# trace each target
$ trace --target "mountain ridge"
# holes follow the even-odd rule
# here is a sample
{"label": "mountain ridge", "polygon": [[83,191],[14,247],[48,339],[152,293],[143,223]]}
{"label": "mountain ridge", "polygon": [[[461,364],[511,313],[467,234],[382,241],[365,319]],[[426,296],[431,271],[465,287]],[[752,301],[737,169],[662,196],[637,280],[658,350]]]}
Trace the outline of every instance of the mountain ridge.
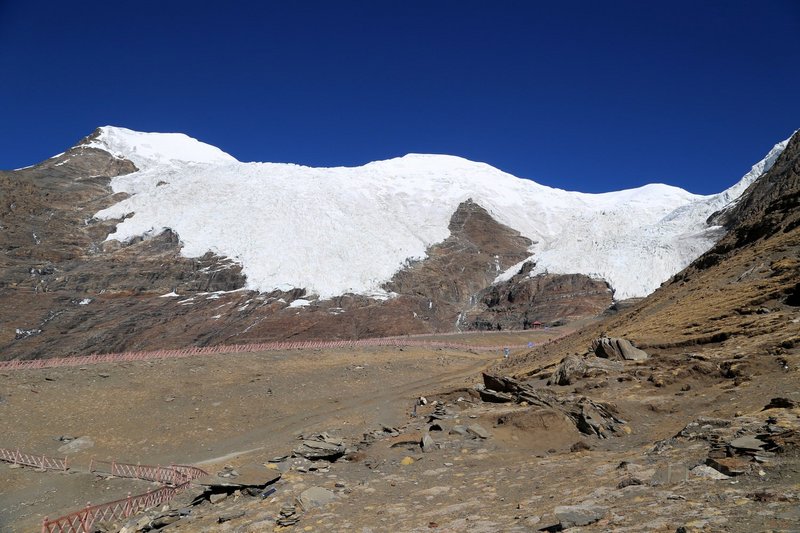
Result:
{"label": "mountain ridge", "polygon": [[[198,257],[210,251],[241,263],[249,288],[263,292],[301,288],[323,299],[349,293],[383,297],[391,296],[383,286],[409,260],[423,260],[429,247],[447,238],[449,218],[459,204],[470,199],[481,205],[500,223],[515,229],[534,242],[527,260],[537,263],[533,273],[584,274],[609,281],[618,299],[644,296],[707,249],[722,235],[721,229],[705,225],[710,216],[731,201],[731,194],[747,187],[741,180],[719,195],[700,196],[669,185],[653,184],[623,191],[594,194],[565,191],[518,178],[493,167],[454,156],[414,154],[355,167],[316,168],[282,163],[242,163],[220,150],[180,134],[147,134],[104,126],[86,145],[132,161],[139,171],[112,179],[111,188],[130,197],[95,214],[100,219],[124,219],[110,239],[124,240],[173,229],[180,237],[186,257]],[[237,226],[235,233],[202,221],[200,214],[216,208],[223,223]],[[496,281],[506,280],[517,273],[522,263],[504,272]],[[642,276],[631,277],[631,261],[644,266]],[[770,166],[765,158],[744,179],[755,179],[752,173]],[[264,250],[281,249],[280,259]],[[170,205],[180,205],[179,216]],[[245,209],[248,219],[238,216]]]}
{"label": "mountain ridge", "polygon": [[[705,213],[717,207],[701,197],[703,211],[665,206],[637,212],[634,202],[617,198],[616,220],[650,232],[614,234],[620,224],[596,224],[610,204],[608,197],[588,211],[574,208],[579,202],[541,208],[534,218],[551,233],[531,238],[508,221],[542,205],[551,189],[460,158],[421,156],[434,166],[422,173],[414,157],[359,166],[351,184],[352,168],[327,173],[307,167],[298,175],[298,166],[283,164],[240,164],[213,147],[200,155],[210,161],[189,163],[176,157],[164,158],[151,143],[126,160],[118,149],[94,147],[100,131],[72,148],[29,169],[0,173],[0,193],[9,200],[1,207],[0,306],[0,347],[4,358],[38,358],[93,353],[293,340],[346,339],[478,329],[524,329],[537,321],[546,324],[596,316],[622,297],[599,275],[557,272],[547,260],[548,246],[573,246],[564,258],[586,262],[618,260],[628,239],[639,243],[638,253],[623,264],[634,276],[650,267],[638,259],[659,244],[661,253],[675,253],[667,236],[680,239],[693,222],[702,223],[700,237],[681,246],[689,262],[725,229],[705,227]],[[404,261],[384,269],[389,280],[373,279],[375,291],[322,298],[300,282],[260,292],[252,287],[246,262],[224,249],[191,242],[191,231],[229,236],[262,233],[265,217],[279,239],[271,243],[263,234],[243,242],[273,261],[277,273],[286,264],[298,271],[309,268],[327,280],[341,281],[388,248]],[[485,200],[486,191],[499,188],[485,173],[496,173],[519,190],[538,191],[532,209],[511,192],[512,208]],[[483,181],[484,189],[464,186],[463,172],[443,177],[434,167],[443,162],[480,170],[470,183]],[[315,257],[315,243],[329,239],[344,245],[338,258]],[[598,230],[596,243],[576,242],[575,232],[560,234],[575,225]],[[398,230],[423,251],[416,258],[408,256],[394,235]],[[120,228],[133,222],[143,228],[120,240]],[[386,173],[391,166],[393,188],[373,186]],[[580,246],[595,244],[595,255],[580,256]],[[191,145],[197,142],[179,134],[170,140]],[[670,191],[669,186],[651,186],[649,192]],[[141,217],[152,208],[161,220]],[[401,168],[416,164],[417,176]],[[271,180],[263,180],[263,169],[270,171]]]}

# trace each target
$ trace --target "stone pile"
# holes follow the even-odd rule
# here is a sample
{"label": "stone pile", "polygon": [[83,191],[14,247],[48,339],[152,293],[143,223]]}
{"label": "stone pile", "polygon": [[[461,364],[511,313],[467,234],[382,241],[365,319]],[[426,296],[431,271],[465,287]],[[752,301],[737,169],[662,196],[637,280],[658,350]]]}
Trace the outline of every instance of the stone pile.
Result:
{"label": "stone pile", "polygon": [[322,460],[334,462],[343,456],[347,450],[342,439],[336,438],[324,433],[313,435],[307,438],[302,438],[300,444],[293,451],[294,456],[300,456],[313,461],[318,460]]}
{"label": "stone pile", "polygon": [[[800,435],[795,427],[787,422],[787,418],[776,414],[763,420],[751,417],[740,416],[732,420],[702,417],[690,423],[674,437],[692,440],[703,440],[709,442],[709,449],[705,464],[725,476],[736,476],[746,474],[759,467],[772,464],[776,455],[782,453],[788,449],[800,447]],[[781,399],[774,399],[763,409],[787,409],[775,406],[784,405],[791,406],[791,403],[781,402]]]}
{"label": "stone pile", "polygon": [[297,514],[297,510],[295,505],[288,504],[281,507],[278,518],[276,519],[276,523],[278,526],[287,527],[292,526],[298,523],[300,519],[300,515]]}

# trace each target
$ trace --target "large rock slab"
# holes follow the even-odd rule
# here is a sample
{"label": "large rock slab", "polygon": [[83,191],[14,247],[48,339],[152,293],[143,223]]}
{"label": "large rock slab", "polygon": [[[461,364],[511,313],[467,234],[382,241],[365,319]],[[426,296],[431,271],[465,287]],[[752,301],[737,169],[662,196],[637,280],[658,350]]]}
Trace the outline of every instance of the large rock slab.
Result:
{"label": "large rock slab", "polygon": [[63,454],[67,454],[74,453],[88,449],[94,447],[94,442],[92,438],[87,436],[82,436],[67,443],[58,448],[58,451]]}
{"label": "large rock slab", "polygon": [[313,461],[318,460],[336,461],[345,454],[346,448],[342,441],[324,434],[319,434],[310,439],[303,440],[299,446],[293,450],[294,454],[301,456]]}
{"label": "large rock slab", "polygon": [[473,424],[467,427],[467,432],[475,437],[482,439],[487,439],[491,437],[491,433],[481,426],[477,424]]}
{"label": "large rock slab", "polygon": [[592,344],[592,349],[597,357],[605,358],[614,360],[625,360],[640,361],[648,359],[649,355],[646,352],[635,347],[628,340],[621,338],[601,337],[594,340]]}
{"label": "large rock slab", "polygon": [[708,457],[705,463],[712,468],[728,476],[735,476],[745,474],[750,470],[750,462],[737,457],[714,458]]}
{"label": "large rock slab", "polygon": [[567,355],[560,363],[550,379],[549,383],[557,385],[569,385],[584,376],[587,366],[585,359],[577,355]]}
{"label": "large rock slab", "polygon": [[262,488],[280,479],[281,475],[277,470],[269,469],[262,465],[256,465],[245,465],[236,469],[239,474],[235,477],[227,477],[223,478],[216,475],[212,474],[198,478],[192,481],[192,484],[213,489],[218,488],[234,488],[232,489],[252,487]]}
{"label": "large rock slab", "polygon": [[762,451],[766,443],[763,441],[753,436],[741,436],[729,442],[730,446],[741,450],[752,451]]}
{"label": "large rock slab", "polygon": [[421,448],[423,452],[431,452],[437,449],[435,441],[434,441],[427,432],[422,437],[420,443]]}
{"label": "large rock slab", "polygon": [[503,392],[499,392],[491,389],[484,388],[478,390],[481,400],[485,402],[498,403],[508,403],[514,401],[514,397],[509,394]]}
{"label": "large rock slab", "polygon": [[335,500],[336,496],[332,491],[321,487],[311,487],[301,493],[297,500],[302,509],[306,511],[317,507],[321,507]]}
{"label": "large rock slab", "polygon": [[563,530],[572,527],[589,525],[602,519],[606,512],[606,509],[595,505],[582,504],[574,506],[559,506],[554,509],[554,513],[559,522]]}
{"label": "large rock slab", "polygon": [[689,472],[686,466],[682,464],[670,464],[672,463],[657,468],[650,481],[650,485],[655,486],[678,484],[687,481]]}

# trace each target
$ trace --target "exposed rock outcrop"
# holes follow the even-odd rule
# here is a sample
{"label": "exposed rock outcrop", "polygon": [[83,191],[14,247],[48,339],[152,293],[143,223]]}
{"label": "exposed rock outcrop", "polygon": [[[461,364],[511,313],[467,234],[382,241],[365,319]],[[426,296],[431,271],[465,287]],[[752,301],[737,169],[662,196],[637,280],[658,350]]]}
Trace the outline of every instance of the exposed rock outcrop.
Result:
{"label": "exposed rock outcrop", "polygon": [[641,361],[648,359],[648,354],[644,351],[633,346],[628,340],[621,338],[601,337],[592,342],[592,349],[597,357],[615,360],[622,360]]}
{"label": "exposed rock outcrop", "polygon": [[519,380],[505,376],[499,376],[483,373],[484,387],[498,393],[508,395],[519,403],[524,402],[534,408],[544,408],[558,411],[570,419],[581,433],[602,438],[607,438],[624,430],[626,422],[619,417],[614,406],[608,403],[595,401],[584,396],[561,395],[547,389],[537,389]]}
{"label": "exposed rock outcrop", "polygon": [[482,305],[477,306],[466,316],[469,329],[484,330],[496,330],[527,329],[556,322],[598,315],[613,304],[613,294],[606,282],[578,274],[543,274],[530,277],[534,264],[527,261],[516,275],[506,282],[494,284],[480,293],[479,301]]}
{"label": "exposed rock outcrop", "polygon": [[578,355],[573,354],[565,357],[561,362],[551,377],[549,383],[557,385],[567,385],[571,384],[577,379],[582,378],[587,368],[586,362],[584,358]]}

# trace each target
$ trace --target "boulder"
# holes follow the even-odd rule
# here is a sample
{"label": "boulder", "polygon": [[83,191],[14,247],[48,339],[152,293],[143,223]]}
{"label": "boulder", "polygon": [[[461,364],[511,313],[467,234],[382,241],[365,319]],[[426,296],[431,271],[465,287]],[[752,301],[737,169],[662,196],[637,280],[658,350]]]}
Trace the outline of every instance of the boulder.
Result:
{"label": "boulder", "polygon": [[410,447],[419,445],[422,439],[422,434],[419,432],[410,432],[386,439],[386,444],[388,448],[405,447]]}
{"label": "boulder", "polygon": [[691,473],[699,477],[707,478],[715,480],[723,480],[730,479],[730,476],[723,474],[717,470],[706,465],[699,465],[692,469],[691,468]]}
{"label": "boulder", "polygon": [[554,509],[554,514],[559,521],[562,529],[566,529],[572,527],[589,525],[602,519],[606,513],[606,509],[598,506],[586,504],[572,506],[559,506]]}
{"label": "boulder", "polygon": [[625,421],[615,415],[615,409],[613,405],[603,402],[596,402],[584,397],[577,401],[566,414],[574,421],[577,428],[580,432],[589,435],[595,435],[601,438],[608,438],[609,434],[625,430],[623,428]]}
{"label": "boulder", "polygon": [[449,434],[453,435],[454,434],[462,436],[468,436],[469,434],[467,427],[462,425],[456,425],[451,428]]}
{"label": "boulder", "polygon": [[160,529],[176,522],[182,518],[178,513],[172,512],[170,513],[164,514],[154,519],[148,526],[152,529]]}
{"label": "boulder", "polygon": [[619,338],[601,337],[594,340],[592,344],[592,349],[597,357],[609,359],[640,361],[648,359],[649,355],[646,352],[635,347],[627,339]]}
{"label": "boulder", "polygon": [[483,373],[482,375],[485,388],[490,389],[494,391],[506,392],[510,392],[508,389],[507,378],[502,378],[491,374]]}
{"label": "boulder", "polygon": [[145,530],[145,528],[149,528],[152,518],[149,514],[143,514],[145,515],[137,516],[131,519],[120,529],[120,533],[134,533]]}
{"label": "boulder", "polygon": [[485,389],[479,389],[478,392],[480,396],[482,401],[486,402],[497,403],[508,403],[514,401],[514,397],[507,393],[503,392],[499,392],[489,389],[483,388]]}
{"label": "boulder", "polygon": [[430,452],[436,450],[436,446],[435,442],[427,432],[422,437],[420,443],[423,452]]}
{"label": "boulder", "polygon": [[219,524],[227,522],[245,516],[245,511],[238,511],[234,512],[223,514],[218,517],[217,521]]}
{"label": "boulder", "polygon": [[206,499],[206,488],[192,486],[190,486],[179,492],[170,502],[170,506],[174,509],[190,507]]}
{"label": "boulder", "polygon": [[278,471],[254,464],[255,465],[248,465],[238,468],[239,475],[235,477],[220,477],[217,475],[208,475],[195,479],[192,483],[197,486],[208,487],[213,492],[228,492],[228,489],[239,489],[249,487],[253,487],[262,488],[280,479],[281,475]]}
{"label": "boulder", "polygon": [[570,385],[577,379],[582,378],[587,368],[586,362],[584,358],[577,355],[567,355],[560,363],[551,377],[548,383],[552,385]]}
{"label": "boulder", "polygon": [[780,397],[771,398],[770,402],[761,410],[766,410],[779,408],[786,409],[791,409],[797,407],[800,403],[794,400]]}
{"label": "boulder", "polygon": [[486,429],[481,426],[477,424],[474,424],[467,427],[467,431],[469,434],[481,439],[488,439],[491,435]]}
{"label": "boulder", "polygon": [[750,470],[750,466],[749,462],[737,457],[714,458],[708,457],[705,464],[727,476],[735,476],[745,474]]}
{"label": "boulder", "polygon": [[223,492],[221,493],[215,493],[210,495],[209,500],[212,504],[216,504],[221,502],[227,499],[227,493]]}
{"label": "boulder", "polygon": [[72,440],[58,448],[58,452],[65,454],[75,453],[83,450],[91,448],[94,446],[94,442],[92,438],[87,436],[83,436],[76,439]]}
{"label": "boulder", "polygon": [[335,500],[336,496],[332,491],[324,488],[315,486],[303,491],[298,498],[298,502],[302,509],[306,511],[317,507],[321,507]]}
{"label": "boulder", "polygon": [[[507,397],[519,403],[524,401],[533,406],[546,407],[553,407],[556,399],[552,392],[542,389],[535,389],[531,386],[509,377],[499,377],[483,373],[484,387],[483,391],[490,388],[490,392],[484,394],[496,397],[495,402],[501,401],[505,402]],[[491,384],[491,387],[485,384]]]}
{"label": "boulder", "polygon": [[320,434],[308,439],[303,440],[299,446],[293,450],[294,454],[304,457],[310,460],[325,460],[333,462],[337,460],[345,454],[346,448],[342,441],[331,437],[326,434]]}
{"label": "boulder", "polygon": [[730,441],[729,444],[734,448],[741,450],[758,452],[763,450],[764,446],[766,446],[765,442],[753,436],[742,436]]}
{"label": "boulder", "polygon": [[657,468],[650,481],[651,486],[671,485],[687,481],[689,472],[686,466],[682,464],[673,464],[671,463]]}

